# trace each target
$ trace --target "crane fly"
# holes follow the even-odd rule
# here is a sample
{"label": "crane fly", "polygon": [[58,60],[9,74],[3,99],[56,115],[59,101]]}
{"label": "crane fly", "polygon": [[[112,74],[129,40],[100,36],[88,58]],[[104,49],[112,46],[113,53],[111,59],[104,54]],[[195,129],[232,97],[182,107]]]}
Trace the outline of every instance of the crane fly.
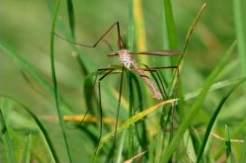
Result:
{"label": "crane fly", "polygon": [[[94,45],[87,45],[74,42],[71,41],[66,39],[65,40],[74,44],[89,48],[95,48],[98,44],[99,42],[103,40],[103,39],[115,26],[117,27],[118,41],[118,51],[108,54],[109,57],[115,56],[119,56],[119,60],[122,65],[123,66],[128,69],[132,69],[131,68],[137,72],[146,84],[149,89],[151,93],[153,98],[156,99],[160,100],[164,98],[163,97],[156,85],[146,74],[143,69],[140,68],[137,63],[132,56],[132,54],[146,55],[165,56],[169,56],[178,55],[180,52],[176,50],[164,50],[152,51],[132,52],[126,49],[121,36],[120,33],[120,27],[119,22],[117,22],[112,25],[109,28],[98,40]],[[64,38],[56,34],[59,37],[63,39],[64,39]]]}
{"label": "crane fly", "polygon": [[[99,42],[103,40],[106,35],[115,27],[117,28],[118,46],[118,50],[110,53],[109,52],[108,57],[118,56],[119,58],[119,62],[121,63],[122,67],[122,72],[125,67],[127,69],[133,70],[138,73],[141,78],[151,92],[153,98],[159,100],[163,99],[163,95],[162,94],[153,80],[146,75],[145,71],[156,71],[157,69],[161,69],[168,68],[175,69],[179,68],[176,66],[160,67],[144,68],[140,68],[140,67],[137,63],[132,56],[133,55],[145,55],[166,56],[173,56],[178,55],[181,53],[179,51],[175,50],[166,50],[146,51],[134,52],[127,50],[120,33],[120,27],[119,22],[115,22],[115,23],[111,25],[97,41],[92,45],[90,45],[82,44],[71,41],[56,34],[55,35],[71,43],[81,46],[89,48],[95,48],[98,44]],[[99,69],[98,68],[97,73],[93,86],[93,90],[97,79],[98,74],[101,72],[105,72],[99,79],[99,102],[100,112],[102,116],[101,88],[100,83],[106,76],[107,76],[116,70],[118,68],[113,67],[109,68],[105,68]],[[116,119],[118,120],[120,104],[121,102],[122,85],[123,79],[123,72],[121,74],[120,88],[119,92],[118,105]],[[81,122],[81,124],[84,120],[89,111],[89,108],[88,108]],[[115,128],[115,134],[114,138],[116,138],[116,133],[118,122],[119,121],[116,121]],[[100,138],[101,140],[102,130],[102,117],[101,120],[101,131],[99,140]]]}

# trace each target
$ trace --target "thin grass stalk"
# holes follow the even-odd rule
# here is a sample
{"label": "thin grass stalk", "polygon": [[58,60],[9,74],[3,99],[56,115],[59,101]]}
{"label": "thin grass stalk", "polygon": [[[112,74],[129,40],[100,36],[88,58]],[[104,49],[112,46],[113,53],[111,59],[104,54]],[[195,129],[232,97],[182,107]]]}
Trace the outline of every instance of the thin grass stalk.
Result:
{"label": "thin grass stalk", "polygon": [[[122,131],[143,118],[148,115],[152,113],[164,105],[166,105],[172,103],[176,101],[176,99],[168,99],[170,100],[163,101],[149,108],[145,109],[144,108],[142,112],[136,114],[126,121],[119,127],[117,129],[116,134],[118,134],[122,132]],[[95,153],[95,157],[97,158],[99,153],[100,153],[101,148],[112,139],[114,138],[115,131],[113,131],[102,139],[98,147],[96,152]]]}
{"label": "thin grass stalk", "polygon": [[55,150],[55,149],[52,143],[48,133],[40,121],[35,114],[30,111],[25,105],[20,102],[15,100],[12,98],[8,96],[1,95],[2,97],[7,98],[13,101],[14,101],[24,109],[34,120],[37,125],[40,129],[45,139],[46,140],[51,153],[54,160],[54,162],[60,162]]}
{"label": "thin grass stalk", "polygon": [[[233,4],[234,20],[236,29],[236,35],[238,43],[238,50],[241,63],[241,68],[242,66],[241,72],[244,77],[246,73],[246,29],[246,18],[245,20],[246,14],[245,8],[246,4],[246,1],[244,0],[232,0]],[[244,94],[246,94],[246,84],[244,84]]]}
{"label": "thin grass stalk", "polygon": [[[128,77],[128,81],[129,93],[129,109],[128,118],[132,117],[134,113],[133,107],[134,101],[134,94],[132,77],[132,73],[128,71],[127,73]],[[134,137],[133,135],[134,123],[133,125],[129,127],[128,132],[128,158],[132,157],[133,155],[133,146],[134,142],[133,137]]]}
{"label": "thin grass stalk", "polygon": [[3,143],[4,143],[7,156],[7,161],[10,163],[16,162],[14,156],[11,140],[9,133],[8,128],[5,122],[4,116],[2,110],[2,108],[0,108],[0,123],[2,127],[1,131],[1,135]]}
{"label": "thin grass stalk", "polygon": [[[237,137],[243,132],[245,132],[246,120],[245,118],[238,126],[235,131],[234,130],[231,134],[232,136],[230,137]],[[224,146],[221,146],[218,150],[217,148],[217,152],[212,156],[213,158],[213,160],[218,160],[224,152]]]}
{"label": "thin grass stalk", "polygon": [[[0,44],[1,49],[7,53],[5,54],[7,54],[11,57],[20,65],[22,70],[25,70],[25,72],[28,72],[33,79],[43,88],[49,93],[52,94],[54,93],[54,89],[53,88],[50,84],[39,72],[32,64],[28,63],[25,59],[21,57],[22,55],[18,53],[17,53],[10,48],[7,44],[2,42],[2,44]],[[67,114],[71,114],[71,112],[69,108],[71,108],[71,106],[59,95],[60,102],[62,105],[62,106]]]}
{"label": "thin grass stalk", "polygon": [[232,152],[230,139],[229,130],[227,125],[225,125],[225,133],[226,137],[225,140],[225,144],[226,158],[227,162],[226,160],[227,163],[232,163],[233,162],[232,159],[233,161],[232,156]]}
{"label": "thin grass stalk", "polygon": [[69,24],[70,29],[72,38],[72,40],[75,40],[75,21],[74,16],[73,1],[71,0],[67,0],[67,8],[68,12]]}
{"label": "thin grass stalk", "polygon": [[30,152],[31,146],[31,141],[32,143],[31,139],[32,141],[31,137],[32,139],[32,134],[29,134],[25,144],[25,147],[22,158],[22,162],[25,163],[23,162],[27,163],[31,162],[31,158],[30,160],[31,156],[31,150]]}
{"label": "thin grass stalk", "polygon": [[228,61],[233,50],[236,44],[236,42],[234,42],[228,50],[223,56],[215,68],[212,72],[207,79],[201,92],[192,106],[190,110],[188,115],[185,118],[179,127],[179,128],[171,142],[167,149],[165,154],[162,157],[162,162],[166,162],[169,161],[176,148],[178,147],[179,143],[181,140],[184,133],[192,122],[196,117],[199,110],[205,98],[210,87],[215,81],[216,78],[222,70],[225,65]]}
{"label": "thin grass stalk", "polygon": [[56,23],[58,15],[58,13],[60,5],[61,0],[57,0],[55,11],[53,17],[51,29],[50,42],[50,56],[51,70],[53,82],[54,91],[55,103],[58,115],[60,125],[62,133],[63,140],[64,138],[65,146],[66,150],[69,161],[70,162],[72,162],[72,160],[68,143],[68,141],[65,129],[65,124],[63,118],[63,114],[60,108],[59,102],[58,89],[56,74],[54,56],[54,36]]}
{"label": "thin grass stalk", "polygon": [[242,152],[240,160],[240,162],[246,162],[246,138],[244,133],[244,143]]}
{"label": "thin grass stalk", "polygon": [[[169,0],[161,0],[162,4],[162,32],[163,48],[164,50],[173,49],[177,49],[177,37],[176,28],[174,20],[172,8],[171,1]],[[164,61],[164,65],[170,65],[177,64],[171,58],[167,57],[166,57]],[[169,79],[172,76],[170,72],[166,72],[165,74]]]}
{"label": "thin grass stalk", "polygon": [[210,120],[206,130],[205,136],[204,136],[202,145],[199,151],[198,157],[196,162],[201,162],[201,161],[203,154],[204,151],[207,143],[208,143],[208,139],[214,124],[217,118],[217,117],[221,110],[224,104],[230,96],[235,90],[236,88],[244,82],[246,81],[246,79],[244,79],[240,81],[236,84],[234,86],[222,99],[216,109],[213,115]]}

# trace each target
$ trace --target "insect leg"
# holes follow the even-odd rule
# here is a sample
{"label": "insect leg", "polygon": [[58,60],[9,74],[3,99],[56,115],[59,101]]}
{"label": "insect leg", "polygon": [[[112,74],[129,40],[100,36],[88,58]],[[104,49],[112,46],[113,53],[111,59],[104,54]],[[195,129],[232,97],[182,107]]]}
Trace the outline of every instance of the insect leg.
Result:
{"label": "insect leg", "polygon": [[113,26],[117,26],[117,28],[118,42],[119,46],[122,45],[121,47],[123,48],[122,41],[120,33],[120,26],[118,21],[116,22],[110,26],[96,42],[92,45],[82,44],[72,41],[61,36],[55,33],[53,34],[60,38],[68,42],[81,46],[89,48],[95,48],[98,44],[99,42],[103,40],[103,38],[115,27]]}

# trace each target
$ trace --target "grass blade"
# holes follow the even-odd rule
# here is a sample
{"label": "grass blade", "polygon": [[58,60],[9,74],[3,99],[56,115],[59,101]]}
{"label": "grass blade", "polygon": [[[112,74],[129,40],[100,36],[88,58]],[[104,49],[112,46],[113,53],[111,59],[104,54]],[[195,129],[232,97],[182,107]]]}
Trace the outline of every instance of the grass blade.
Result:
{"label": "grass blade", "polygon": [[[241,82],[241,81],[246,79],[246,77],[240,77],[238,78],[234,78],[221,81],[214,84],[210,87],[209,92],[211,92],[224,88],[229,87],[227,86],[232,86]],[[184,96],[184,100],[186,101],[196,98],[200,93],[202,89],[201,89],[188,93]]]}
{"label": "grass blade", "polygon": [[67,136],[66,137],[65,124],[63,119],[63,115],[60,109],[59,103],[58,88],[56,75],[54,59],[54,36],[56,23],[58,15],[58,11],[60,6],[60,0],[57,0],[57,2],[53,18],[52,22],[50,38],[50,56],[51,70],[53,82],[54,90],[54,94],[56,107],[58,115],[60,126],[61,124],[62,135],[64,140],[67,153],[69,160],[69,162],[72,162],[71,156],[69,148]]}
{"label": "grass blade", "polygon": [[186,38],[183,50],[182,56],[180,57],[178,65],[181,65],[186,52],[188,46],[190,41],[191,36],[198,22],[198,21],[200,18],[202,14],[203,13],[206,6],[206,3],[204,4],[203,5],[199,11],[190,28],[186,36]]}
{"label": "grass blade", "polygon": [[206,131],[203,141],[201,148],[199,152],[198,159],[197,157],[197,162],[201,162],[202,156],[206,146],[208,139],[214,123],[215,122],[218,115],[224,104],[232,93],[234,92],[237,87],[241,84],[246,81],[245,77],[244,79],[241,80],[236,83],[238,84],[235,84],[233,88],[229,91],[230,92],[226,94],[220,102],[215,111],[213,115],[210,120],[208,125]]}
{"label": "grass blade", "polygon": [[163,46],[164,50],[167,49],[176,49],[177,47],[177,38],[176,29],[173,16],[172,8],[170,0],[163,0],[163,15],[162,13],[163,21],[162,29],[163,33]]}
{"label": "grass blade", "polygon": [[[163,0],[161,5],[162,7],[162,15],[161,13],[162,19],[162,33],[163,49],[166,50],[173,49],[177,49],[177,36],[176,29],[174,21],[172,8],[171,1],[169,0]],[[166,65],[171,65],[176,64],[175,58],[177,59],[177,57],[172,57],[173,58],[167,57],[165,58],[163,58],[163,64]],[[167,78],[172,78],[172,73],[169,71],[165,71],[164,74]]]}
{"label": "grass blade", "polygon": [[31,149],[31,140],[32,136],[33,135],[29,134],[28,138],[27,138],[24,151],[23,155],[22,162],[25,163],[31,162],[30,155],[31,157],[30,147]]}
{"label": "grass blade", "polygon": [[[136,114],[125,122],[119,127],[118,128],[116,134],[122,133],[121,132],[125,129],[130,127],[128,126],[130,126],[144,117],[150,114],[162,106],[166,105],[170,103],[172,103],[176,101],[176,99],[169,99],[171,100],[164,101],[153,106],[147,109],[144,109],[143,111]],[[115,131],[113,131],[113,132],[103,138],[98,146],[97,151],[95,151],[95,158],[97,158],[100,151],[102,147],[114,137]]]}
{"label": "grass blade", "polygon": [[239,162],[246,162],[246,142],[245,144],[246,140],[246,136],[244,139],[244,143],[241,157],[241,161]]}
{"label": "grass blade", "polygon": [[[19,54],[12,50],[6,43],[2,42],[0,45],[1,49],[5,52],[17,62],[21,67],[23,69],[30,74],[33,79],[45,89],[48,93],[53,94],[54,90],[47,80],[46,81],[39,72],[33,65],[29,63],[24,59],[21,56],[21,54]],[[59,97],[63,107],[64,107],[64,111],[68,114],[71,114],[70,107],[65,101],[62,97]]]}
{"label": "grass blade", "polygon": [[74,19],[75,21],[74,17],[74,13],[73,4],[72,0],[67,0],[67,9],[68,11],[69,25],[71,33],[72,39],[75,40],[75,23]]}
{"label": "grass blade", "polygon": [[227,161],[226,162],[230,163],[234,162],[232,160],[232,155],[231,144],[230,140],[229,131],[227,125],[225,125],[225,136],[226,134],[225,143],[226,157]]}
{"label": "grass blade", "polygon": [[[246,30],[245,32],[246,26],[246,18],[245,20],[246,12],[245,10],[246,2],[245,0],[235,0],[237,1],[233,1],[233,6],[234,18],[236,30],[236,35],[238,43],[238,50],[241,63],[242,69],[242,74],[245,75],[246,73]],[[244,86],[244,92],[246,95],[246,83]]]}
{"label": "grass blade", "polygon": [[10,136],[8,132],[8,129],[6,125],[2,111],[2,108],[0,108],[0,122],[2,127],[1,130],[1,134],[2,140],[5,146],[7,157],[8,162],[11,163],[16,162],[15,160],[13,151],[11,143]]}
{"label": "grass blade", "polygon": [[191,135],[189,131],[190,130],[186,130],[186,132],[184,134],[184,138],[183,138],[185,143],[187,154],[190,162],[195,162],[196,158],[197,158],[194,146],[194,144],[192,140]]}
{"label": "grass blade", "polygon": [[8,99],[15,102],[16,103],[22,107],[20,108],[23,108],[31,117],[32,118],[33,118],[35,122],[41,131],[44,137],[44,138],[48,145],[49,149],[50,150],[52,159],[54,159],[54,162],[60,162],[56,153],[55,149],[47,131],[41,122],[36,115],[31,112],[25,105],[18,101],[8,96],[1,95],[3,98],[7,100]]}
{"label": "grass blade", "polygon": [[176,134],[172,140],[170,144],[167,149],[166,153],[162,156],[162,162],[166,162],[168,161],[179,144],[179,143],[181,140],[184,133],[196,116],[205,98],[210,87],[214,82],[216,78],[219,74],[225,65],[228,61],[231,54],[236,44],[236,42],[234,42],[227,52],[224,55],[220,60],[216,67],[215,68],[212,72],[207,79],[201,92],[192,106],[189,113],[185,118],[181,124]]}

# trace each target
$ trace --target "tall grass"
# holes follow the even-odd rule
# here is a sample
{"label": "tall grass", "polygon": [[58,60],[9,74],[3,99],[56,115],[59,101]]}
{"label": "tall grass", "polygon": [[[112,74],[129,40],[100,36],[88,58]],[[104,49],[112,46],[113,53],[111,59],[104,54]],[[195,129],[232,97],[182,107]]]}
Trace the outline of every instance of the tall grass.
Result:
{"label": "tall grass", "polygon": [[[103,8],[102,2],[91,2],[95,8],[87,10],[90,19],[78,20],[85,15],[77,14],[84,11],[83,5],[77,5],[77,2],[69,0],[65,1],[56,0],[56,3],[46,0],[50,17],[49,33],[50,39],[50,56],[51,70],[48,75],[38,68],[38,61],[32,62],[26,56],[29,52],[24,53],[6,39],[2,39],[1,50],[21,71],[29,89],[33,89],[32,93],[21,92],[28,97],[42,97],[41,103],[49,103],[51,107],[45,113],[39,110],[35,103],[28,104],[5,91],[1,91],[1,110],[0,114],[1,138],[1,162],[105,162],[109,161],[120,162],[217,162],[221,161],[234,162],[245,162],[245,151],[244,134],[246,121],[243,112],[245,94],[239,89],[246,79],[245,75],[236,75],[233,61],[238,62],[237,57],[232,57],[237,46],[240,54],[244,54],[244,43],[242,18],[239,2],[234,2],[235,21],[237,34],[229,45],[221,51],[220,57],[211,70],[204,73],[204,69],[193,66],[189,56],[193,54],[192,48],[199,47],[198,34],[209,31],[203,29],[211,24],[206,25],[204,20],[209,13],[210,5],[204,11],[205,6],[199,5],[189,20],[185,21],[185,34],[179,34],[178,18],[176,14],[178,5],[167,0],[151,3],[140,1],[129,1],[120,5],[123,19],[117,16],[112,19],[108,18],[105,24],[99,19],[100,14],[96,7],[98,6],[102,14],[106,12],[111,13]],[[98,81],[96,81],[95,92],[91,92],[96,74],[101,75],[106,73],[98,74],[97,69],[110,66],[103,65],[108,49],[107,44],[114,48],[115,36],[115,29],[105,38],[106,44],[102,43],[95,49],[89,50],[85,48],[76,46],[55,37],[54,32],[72,41],[80,43],[81,37],[85,44],[93,43],[112,23],[116,22],[115,18],[120,19],[121,33],[129,50],[136,51],[156,47],[163,47],[167,49],[180,47],[182,55],[173,59],[148,56],[138,59],[140,65],[151,67],[160,66],[177,66],[179,69],[164,70],[148,73],[163,92],[161,83],[164,83],[167,92],[164,100],[158,101],[153,99],[138,75],[134,71],[125,70],[123,74],[123,88],[119,109],[118,126],[115,132],[115,124],[119,94],[120,72],[115,73],[108,76],[100,82],[103,114],[101,115],[99,105]],[[72,72],[79,84],[70,88],[61,78],[67,75],[65,70],[61,76],[60,64],[63,56],[70,52],[76,56],[76,66],[63,62],[67,69],[73,67]],[[102,24],[86,27],[86,22],[80,28],[80,22],[93,21],[93,15],[97,15],[97,20]],[[79,97],[71,96],[71,92],[75,94],[79,87],[82,93],[78,93]],[[87,109],[90,109],[82,124],[81,122]],[[178,82],[178,96],[174,87]],[[197,86],[196,89],[189,87],[190,83]],[[83,36],[78,35],[85,29],[91,32],[82,32]],[[152,18],[158,12],[159,18]],[[184,38],[179,45],[179,37]],[[100,130],[102,130],[102,137],[100,140]],[[100,68],[96,63],[100,60]],[[152,5],[158,6],[151,10]],[[158,20],[154,22],[160,26],[155,25],[152,20]],[[106,63],[112,61],[114,66],[114,58]],[[107,9],[115,8],[110,5]],[[161,32],[154,32],[159,28]],[[43,60],[41,56],[37,60]],[[179,71],[179,77],[175,76]],[[63,49],[67,53],[62,53]],[[119,14],[115,11],[115,15]]]}

